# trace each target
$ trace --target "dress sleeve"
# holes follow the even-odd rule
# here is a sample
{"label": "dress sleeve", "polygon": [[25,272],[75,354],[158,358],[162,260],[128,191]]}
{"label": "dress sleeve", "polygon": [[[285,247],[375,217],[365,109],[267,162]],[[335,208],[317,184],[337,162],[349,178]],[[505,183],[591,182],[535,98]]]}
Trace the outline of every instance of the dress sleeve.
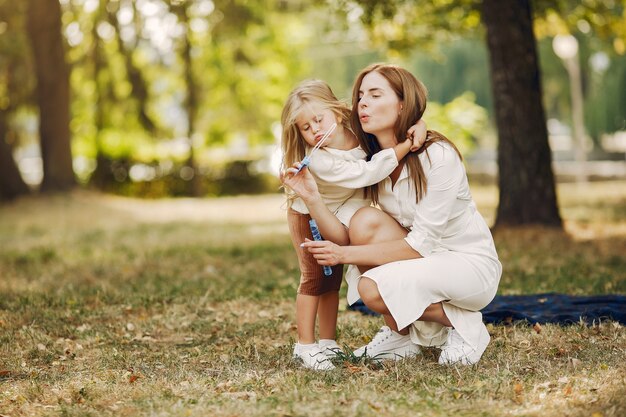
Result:
{"label": "dress sleeve", "polygon": [[423,159],[423,166],[427,181],[427,189],[425,195],[416,205],[416,211],[411,230],[405,239],[410,246],[424,257],[430,256],[434,248],[438,246],[450,219],[451,212],[457,198],[464,175],[462,163],[455,150],[448,146],[437,143],[428,148],[428,157]]}
{"label": "dress sleeve", "polygon": [[393,170],[398,166],[397,158],[394,150],[390,148],[381,151],[375,154],[370,161],[359,159],[349,160],[333,156],[329,154],[319,159],[317,154],[312,160],[310,166],[312,171],[317,177],[326,182],[347,188],[358,189],[378,183],[390,175]]}

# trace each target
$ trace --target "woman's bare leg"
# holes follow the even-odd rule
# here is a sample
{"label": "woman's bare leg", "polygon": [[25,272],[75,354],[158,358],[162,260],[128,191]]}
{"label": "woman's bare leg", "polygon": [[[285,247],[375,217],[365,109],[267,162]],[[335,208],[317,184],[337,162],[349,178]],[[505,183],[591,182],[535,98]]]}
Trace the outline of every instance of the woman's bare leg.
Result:
{"label": "woman's bare leg", "polygon": [[[349,231],[351,244],[359,245],[402,239],[409,233],[398,224],[392,217],[380,210],[369,207],[358,210],[351,220]],[[369,278],[363,277],[359,280],[358,290],[362,300],[368,308],[383,315],[386,324],[393,330],[401,334],[408,334],[408,328],[399,329],[382,298],[375,282]],[[445,326],[452,327],[446,315],[441,302],[429,305],[418,320],[440,323]],[[362,272],[370,268],[360,268]]]}

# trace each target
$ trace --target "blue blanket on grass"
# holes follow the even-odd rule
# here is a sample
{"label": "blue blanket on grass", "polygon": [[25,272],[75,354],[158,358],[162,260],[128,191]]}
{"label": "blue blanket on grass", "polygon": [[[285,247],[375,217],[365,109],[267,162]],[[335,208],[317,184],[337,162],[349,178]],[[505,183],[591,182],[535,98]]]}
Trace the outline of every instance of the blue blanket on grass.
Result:
{"label": "blue blanket on grass", "polygon": [[[626,295],[606,295],[578,296],[550,293],[544,294],[522,295],[497,295],[492,302],[481,311],[484,323],[510,323],[514,321],[527,321],[532,324],[537,323],[551,323],[566,324],[579,323],[581,320],[588,324],[602,320],[612,320],[626,325]],[[347,309],[358,311],[367,315],[379,315],[366,307],[360,299]]]}

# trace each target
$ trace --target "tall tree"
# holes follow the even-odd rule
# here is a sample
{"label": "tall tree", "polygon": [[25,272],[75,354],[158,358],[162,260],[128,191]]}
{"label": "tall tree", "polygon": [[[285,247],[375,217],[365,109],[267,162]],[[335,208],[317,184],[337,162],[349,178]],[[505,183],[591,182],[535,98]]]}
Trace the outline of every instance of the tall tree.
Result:
{"label": "tall tree", "polygon": [[189,18],[189,4],[186,2],[171,2],[170,7],[176,15],[183,28],[181,38],[181,52],[183,63],[183,68],[186,97],[185,95],[184,106],[187,119],[187,137],[189,148],[189,153],[184,167],[189,170],[187,195],[196,197],[201,195],[200,182],[199,173],[196,164],[194,145],[194,139],[196,122],[196,118],[198,111],[198,85],[194,76],[192,55],[191,32]]}
{"label": "tall tree", "polygon": [[26,47],[26,41],[23,28],[24,12],[24,4],[14,4],[6,0],[0,0],[0,19],[5,30],[0,37],[0,89],[0,201],[11,199],[30,192],[22,177],[17,164],[13,156],[14,145],[18,142],[19,136],[11,127],[10,119],[19,107],[30,104],[30,93],[32,86],[29,75],[31,71],[30,60],[26,59],[23,52]]}
{"label": "tall tree", "polygon": [[[108,21],[115,29],[118,48],[123,57],[128,80],[131,86],[131,95],[136,101],[139,121],[145,130],[153,134],[157,132],[157,125],[153,119],[148,113],[147,109],[149,100],[149,88],[144,76],[140,69],[133,61],[133,51],[137,50],[138,42],[138,36],[132,43],[131,47],[126,46],[121,36],[121,30],[117,15],[119,8],[119,3],[113,3],[106,5],[101,5],[106,8]],[[132,3],[134,13],[133,16],[137,21],[139,15],[135,7],[134,3]],[[97,25],[98,19],[95,20]]]}
{"label": "tall tree", "polygon": [[542,93],[536,44],[533,30],[530,0],[483,0],[482,17],[487,30],[487,42],[490,55],[491,79],[498,132],[499,202],[495,226],[505,225],[540,224],[560,227],[562,223],[558,210],[545,115],[542,100]]}
{"label": "tall tree", "polygon": [[0,201],[12,199],[21,195],[27,194],[29,190],[22,178],[12,154],[12,146],[5,140],[8,132],[7,113],[4,109],[0,109]]}
{"label": "tall tree", "polygon": [[[561,227],[562,223],[558,210],[542,101],[540,76],[533,25],[533,15],[531,4],[538,7],[541,16],[548,16],[552,23],[559,14],[567,16],[562,29],[578,25],[582,21],[597,29],[598,35],[623,37],[617,43],[623,45],[625,40],[623,30],[609,30],[613,28],[623,28],[624,0],[600,0],[592,2],[581,2],[570,0],[533,1],[529,0],[434,0],[427,2],[417,2],[413,0],[399,0],[383,2],[372,0],[356,0],[362,9],[361,19],[370,30],[373,40],[385,42],[390,49],[407,51],[416,46],[428,45],[448,34],[461,34],[473,30],[482,21],[486,29],[487,46],[490,54],[491,80],[499,136],[498,155],[500,202],[495,226],[537,224]],[[354,1],[338,0],[341,10],[354,10]]]}
{"label": "tall tree", "polygon": [[65,54],[63,40],[61,33],[61,10],[58,0],[29,0],[27,30],[32,46],[35,64],[37,83],[37,101],[39,109],[39,131],[44,173],[40,191],[50,191],[67,190],[75,184],[70,144],[69,113],[69,69],[65,59]]}

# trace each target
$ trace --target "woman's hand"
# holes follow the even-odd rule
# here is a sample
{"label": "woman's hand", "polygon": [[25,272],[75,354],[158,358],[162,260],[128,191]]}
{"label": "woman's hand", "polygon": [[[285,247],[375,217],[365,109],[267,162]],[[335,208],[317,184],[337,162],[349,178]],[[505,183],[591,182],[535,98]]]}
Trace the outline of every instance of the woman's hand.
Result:
{"label": "woman's hand", "polygon": [[313,241],[306,238],[304,243],[300,245],[313,255],[319,265],[327,266],[332,266],[343,263],[341,260],[343,247],[336,244],[330,241]]}
{"label": "woman's hand", "polygon": [[306,202],[314,200],[321,197],[316,183],[307,166],[298,172],[298,170],[301,164],[297,163],[292,167],[285,171],[281,172],[279,176],[281,182],[292,190]]}

